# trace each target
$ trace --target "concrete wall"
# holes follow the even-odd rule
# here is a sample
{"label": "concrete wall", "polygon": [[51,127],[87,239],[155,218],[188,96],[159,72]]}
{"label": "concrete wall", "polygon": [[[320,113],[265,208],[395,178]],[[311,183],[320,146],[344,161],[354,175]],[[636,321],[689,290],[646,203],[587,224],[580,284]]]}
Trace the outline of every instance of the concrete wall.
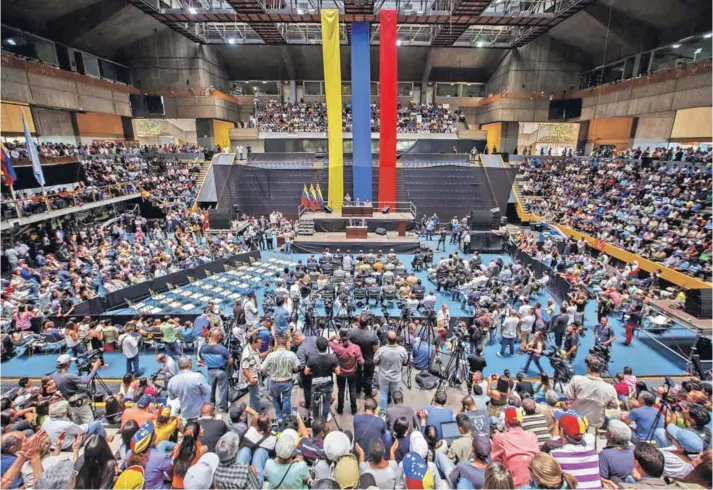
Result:
{"label": "concrete wall", "polygon": [[182,90],[187,89],[186,81],[195,89],[211,86],[222,91],[228,91],[228,78],[225,62],[217,47],[196,44],[185,37],[171,30],[167,30],[149,38],[144,39],[125,50],[129,57],[126,62],[134,71],[134,84],[142,90],[166,90],[170,88]]}
{"label": "concrete wall", "polygon": [[509,50],[488,80],[488,93],[513,92],[555,92],[569,89],[578,86],[582,65],[575,61],[564,45],[548,36],[544,35],[522,47]]}
{"label": "concrete wall", "polygon": [[667,112],[665,113],[655,114],[639,117],[632,146],[646,148],[646,147],[667,146],[670,138],[675,116],[675,112]]}
{"label": "concrete wall", "polygon": [[656,83],[646,84],[591,97],[584,97],[581,118],[585,120],[614,117],[633,116],[662,113],[690,108],[712,106],[713,98],[711,94],[711,72],[706,72],[683,78],[666,80]]}
{"label": "concrete wall", "polygon": [[475,115],[475,122],[478,124],[485,124],[498,121],[544,122],[548,120],[549,106],[549,99],[525,99],[503,98],[495,101],[489,104],[485,104],[476,108]]}
{"label": "concrete wall", "polygon": [[56,77],[27,72],[21,69],[8,67],[3,67],[1,71],[1,81],[0,92],[3,100],[21,102],[52,108],[79,111],[96,112],[131,116],[128,94]]}
{"label": "concrete wall", "polygon": [[[238,105],[217,97],[209,96],[200,96],[170,97],[164,96],[164,101],[165,115],[167,118],[190,119],[206,118],[213,119],[218,119],[235,122],[240,121],[240,110]],[[244,119],[250,119],[248,114]]]}
{"label": "concrete wall", "polygon": [[56,110],[34,107],[32,111],[33,118],[37,132],[42,141],[62,142],[67,143],[76,144],[75,128],[72,121],[72,114],[68,111]]}

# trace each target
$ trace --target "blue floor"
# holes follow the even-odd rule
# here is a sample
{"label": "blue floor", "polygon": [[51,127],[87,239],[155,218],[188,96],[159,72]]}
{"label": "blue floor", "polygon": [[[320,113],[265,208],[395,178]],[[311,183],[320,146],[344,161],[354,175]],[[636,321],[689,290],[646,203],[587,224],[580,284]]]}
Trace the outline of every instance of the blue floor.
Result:
{"label": "blue floor", "polygon": [[[617,336],[613,349],[612,361],[609,367],[612,374],[623,370],[624,366],[632,367],[634,375],[641,376],[682,375],[685,367],[678,358],[669,353],[662,347],[651,341],[643,334],[628,347],[623,345],[624,335],[624,325],[617,315],[611,315],[609,321]],[[53,370],[56,356],[38,354],[28,358],[13,359],[1,365],[3,378],[29,376],[38,378]],[[486,346],[485,354],[489,364],[487,373],[502,373],[504,369],[509,369],[513,374],[523,367],[527,357],[516,354],[512,358],[506,354],[503,359],[495,356],[500,344]],[[594,343],[590,328],[597,323],[596,305],[595,301],[589,301],[585,311],[585,326],[590,329],[586,336],[582,339],[578,356],[574,363],[575,373],[585,374],[584,357]],[[110,368],[99,371],[104,378],[121,378],[125,371],[124,357],[117,353],[105,354]],[[438,299],[437,308],[443,301],[447,303],[452,316],[464,316],[459,303],[451,300],[448,296],[442,293],[435,293]],[[142,355],[141,364],[147,375],[159,368],[152,352]],[[482,254],[484,264],[501,256],[506,263],[511,261],[510,256],[494,254]],[[287,259],[287,255],[277,252],[263,252],[263,262],[272,257]],[[548,293],[540,293],[531,303],[539,302],[544,305],[552,296]],[[428,290],[434,285],[428,280],[426,271],[416,273]],[[441,252],[436,254],[436,260],[442,256],[457,250],[456,245],[449,245],[445,253]],[[288,259],[306,261],[308,254],[291,254]],[[400,259],[410,268],[411,255],[399,255]],[[543,358],[542,365],[548,373],[553,372],[547,360]],[[532,364],[528,376],[537,377],[537,368]],[[390,315],[399,315],[398,307],[389,308]],[[372,312],[376,315],[381,315],[380,307],[372,307]],[[127,308],[113,312],[117,314],[130,314]],[[258,300],[262,303],[262,290],[258,290]],[[318,314],[324,314],[321,305],[318,309]],[[225,303],[224,309],[230,308],[230,303]]]}

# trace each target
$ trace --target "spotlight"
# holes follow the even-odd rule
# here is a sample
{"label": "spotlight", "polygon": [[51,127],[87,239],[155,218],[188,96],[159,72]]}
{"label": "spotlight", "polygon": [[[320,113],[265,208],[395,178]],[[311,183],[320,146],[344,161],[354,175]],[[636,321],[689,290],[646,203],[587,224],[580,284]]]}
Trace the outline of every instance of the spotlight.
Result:
{"label": "spotlight", "polygon": [[396,46],[401,46],[402,44],[402,40],[400,39],[398,39],[396,43],[398,45]]}
{"label": "spotlight", "polygon": [[297,9],[297,13],[298,15],[302,15],[304,14],[304,10],[302,9]]}
{"label": "spotlight", "polygon": [[476,47],[480,47],[478,48],[485,46],[485,43],[483,41],[479,41],[476,43]]}
{"label": "spotlight", "polygon": [[8,38],[6,41],[7,44],[13,46],[17,45],[16,44],[16,41],[12,38]]}
{"label": "spotlight", "polygon": [[674,44],[671,46],[673,49],[677,49],[681,47],[681,44]]}
{"label": "spotlight", "polygon": [[230,38],[229,40],[228,38],[228,43],[231,44],[231,45],[236,43],[236,39],[234,38]]}
{"label": "spotlight", "polygon": [[713,33],[708,33],[703,36],[705,39],[709,39],[713,37]]}
{"label": "spotlight", "polygon": [[188,10],[191,15],[196,15],[197,13],[197,9],[193,7],[189,7],[189,9]]}

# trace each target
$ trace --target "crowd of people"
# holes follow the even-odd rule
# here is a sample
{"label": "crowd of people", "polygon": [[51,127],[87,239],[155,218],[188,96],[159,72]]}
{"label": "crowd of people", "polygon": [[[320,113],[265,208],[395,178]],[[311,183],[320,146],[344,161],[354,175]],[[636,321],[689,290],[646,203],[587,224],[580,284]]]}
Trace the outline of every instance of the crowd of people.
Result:
{"label": "crowd of people", "polygon": [[[172,144],[164,144],[163,146],[147,145],[118,141],[87,144],[72,144],[56,142],[43,142],[35,145],[40,157],[90,156],[95,155],[133,155],[159,152],[166,153],[189,153],[205,151],[201,146],[186,143],[182,145]],[[3,143],[11,159],[25,159],[29,158],[25,142],[14,141]]]}
{"label": "crowd of people", "polygon": [[[81,376],[71,372],[72,357],[64,353],[56,358],[57,371],[35,387],[25,378],[2,397],[2,488],[265,488],[628,488],[705,488],[711,483],[711,379],[690,378],[656,387],[638,379],[631,368],[624,368],[611,385],[603,376],[608,367],[603,350],[615,348],[616,335],[606,322],[609,314],[639,315],[635,306],[657,291],[655,282],[636,283],[630,269],[618,269],[591,258],[579,243],[569,241],[561,254],[550,237],[540,242],[528,232],[511,237],[512,245],[543,262],[573,285],[567,302],[539,304],[531,283],[547,288],[546,274],[538,278],[531,266],[452,254],[437,260],[433,267],[460,271],[479,295],[472,305],[472,326],[453,324],[444,306],[424,300],[417,307],[437,311],[435,322],[410,318],[407,323],[361,314],[324,333],[291,318],[286,304],[307,300],[302,288],[315,276],[335,285],[373,281],[383,287],[400,280],[413,291],[420,282],[410,272],[396,278],[393,271],[402,266],[395,254],[324,252],[277,274],[273,314],[262,316],[253,291],[236,302],[230,319],[212,305],[191,325],[170,317],[154,320],[138,317],[121,327],[88,318],[68,324],[74,352],[111,346],[127,358],[127,374],[116,392],[107,397],[102,419],[93,413],[80,386],[91,381],[104,362],[99,355]],[[426,369],[435,352],[453,350],[460,341],[468,344],[463,362],[467,374],[458,380],[467,393],[443,387],[418,402],[407,388],[403,374],[412,359],[416,370]],[[539,361],[553,345],[567,359],[578,357],[578,334],[591,328],[599,351],[585,355],[586,374],[564,378],[544,372]],[[166,348],[156,356],[162,368],[158,376],[143,378],[137,363],[140,337],[151,330],[161,334]],[[517,374],[490,369],[484,353],[500,336],[499,356],[521,354],[526,363]],[[616,303],[610,311],[600,309],[599,324],[585,326],[584,311],[590,290],[609,294],[597,301]],[[182,343],[190,334],[196,346],[196,361],[183,350]],[[542,372],[536,384],[526,378],[531,362]],[[247,399],[230,402],[231,386]],[[104,425],[117,426],[116,445]],[[194,369],[196,362],[207,367],[208,377]],[[52,333],[57,328],[50,322],[42,328]]]}
{"label": "crowd of people", "polygon": [[692,276],[711,279],[711,231],[713,224],[709,210],[711,202],[711,180],[710,167],[704,168],[691,164],[673,164],[663,161],[624,160],[595,158],[587,161],[572,159],[530,159],[521,169],[526,179],[522,189],[527,198],[525,206],[528,211],[549,221],[574,228],[598,239]]}
{"label": "crowd of people", "polygon": [[633,159],[650,158],[654,160],[671,161],[695,163],[711,163],[713,152],[712,148],[704,146],[694,147],[695,146],[686,147],[681,145],[665,147],[649,147],[643,148],[639,147],[626,149],[618,149],[614,146],[608,145],[602,145],[592,151],[591,156],[605,158],[615,158]]}
{"label": "crowd of people", "polygon": [[[256,106],[255,113],[251,119],[250,126],[257,126],[261,131],[272,132],[327,132],[327,119],[326,104],[321,102],[307,102],[293,103],[271,100],[268,104]],[[411,103],[407,105],[398,104],[397,113],[397,132],[404,133],[455,133],[457,129],[457,124],[465,121],[462,112],[451,110],[442,105],[421,104]],[[352,108],[350,103],[346,103],[343,108],[342,123],[344,132],[352,132]],[[371,132],[378,132],[380,128],[380,110],[378,104],[371,104]]]}

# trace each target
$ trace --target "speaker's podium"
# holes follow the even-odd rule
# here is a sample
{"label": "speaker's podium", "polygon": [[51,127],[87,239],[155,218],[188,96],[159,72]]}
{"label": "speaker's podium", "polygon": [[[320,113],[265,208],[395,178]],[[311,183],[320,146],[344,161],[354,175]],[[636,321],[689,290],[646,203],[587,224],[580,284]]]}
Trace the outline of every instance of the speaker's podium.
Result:
{"label": "speaker's podium", "polygon": [[346,239],[367,239],[368,226],[346,226]]}

